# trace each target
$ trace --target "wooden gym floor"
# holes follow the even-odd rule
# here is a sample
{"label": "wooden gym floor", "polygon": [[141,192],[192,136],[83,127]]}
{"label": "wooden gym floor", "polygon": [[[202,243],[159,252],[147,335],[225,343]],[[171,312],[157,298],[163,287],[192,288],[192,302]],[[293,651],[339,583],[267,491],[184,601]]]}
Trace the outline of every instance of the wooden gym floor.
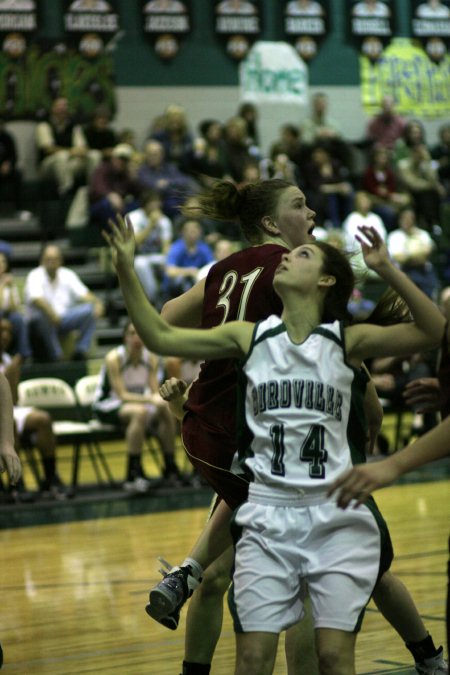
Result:
{"label": "wooden gym floor", "polygon": [[[157,556],[161,555],[173,563],[180,561],[186,554],[202,527],[207,514],[208,490],[182,490],[175,493],[136,498],[84,500],[78,496],[68,504],[57,504],[44,508],[38,504],[5,511],[0,516],[0,543],[3,556],[0,604],[0,637],[5,654],[4,672],[25,675],[65,675],[95,673],[130,675],[179,675],[183,652],[185,610],[178,631],[169,631],[150,619],[144,611],[148,590],[159,580]],[[450,475],[448,463],[442,462],[415,472],[408,480],[379,492],[377,500],[390,528],[396,555],[392,569],[409,588],[424,620],[437,645],[444,644],[447,547],[449,515]],[[413,675],[412,659],[400,639],[370,602],[357,644],[357,671],[359,675],[394,674]],[[224,626],[212,669],[212,675],[233,675],[234,638],[230,619],[226,608]],[[123,477],[124,461],[122,449],[116,445],[108,454],[115,478]],[[61,472],[66,479],[70,472],[69,449],[58,449]],[[274,674],[286,675],[281,645]],[[86,459],[82,464],[81,479],[89,481],[91,468]],[[155,470],[147,456],[147,471]]]}

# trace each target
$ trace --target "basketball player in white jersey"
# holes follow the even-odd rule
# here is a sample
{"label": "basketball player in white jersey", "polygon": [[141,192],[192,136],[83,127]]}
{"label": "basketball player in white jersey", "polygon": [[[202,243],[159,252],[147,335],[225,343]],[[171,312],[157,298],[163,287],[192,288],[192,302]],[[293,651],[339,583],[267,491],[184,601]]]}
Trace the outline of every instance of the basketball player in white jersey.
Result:
{"label": "basketball player in white jersey", "polygon": [[284,305],[282,319],[271,317],[262,323],[234,322],[208,330],[179,329],[168,325],[150,305],[133,269],[134,239],[131,225],[119,220],[104,237],[109,244],[128,311],[146,346],[157,353],[195,358],[240,357],[245,384],[243,409],[247,429],[251,432],[241,454],[252,479],[249,498],[235,513],[237,532],[234,606],[237,647],[236,675],[270,675],[273,671],[279,633],[299,620],[302,612],[302,581],[308,582],[314,619],[320,671],[329,675],[354,675],[354,645],[362,614],[380,574],[390,566],[389,554],[382,560],[383,539],[389,540],[387,529],[374,504],[343,512],[325,494],[339,473],[364,458],[356,456],[351,432],[350,398],[359,399],[365,387],[359,366],[367,357],[405,355],[437,347],[444,329],[444,319],[435,305],[390,261],[385,245],[373,228],[361,227],[359,238],[367,267],[376,271],[408,304],[413,322],[386,327],[363,324],[343,326],[354,281],[349,261],[336,249],[319,241],[298,247],[284,257],[275,275],[274,286]]}

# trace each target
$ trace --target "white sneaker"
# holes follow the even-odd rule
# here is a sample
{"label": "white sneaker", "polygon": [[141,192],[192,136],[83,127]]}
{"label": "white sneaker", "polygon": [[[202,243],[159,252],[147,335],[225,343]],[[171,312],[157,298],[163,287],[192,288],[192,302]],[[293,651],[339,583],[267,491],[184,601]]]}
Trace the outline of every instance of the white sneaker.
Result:
{"label": "white sneaker", "polygon": [[125,481],[123,485],[124,490],[131,493],[146,493],[150,489],[151,483],[146,479],[142,477],[137,477],[132,480]]}
{"label": "white sneaker", "polygon": [[415,667],[418,674],[425,675],[448,675],[448,665],[444,658],[443,653],[443,647],[441,646],[434,657],[427,658],[420,662],[416,662]]}

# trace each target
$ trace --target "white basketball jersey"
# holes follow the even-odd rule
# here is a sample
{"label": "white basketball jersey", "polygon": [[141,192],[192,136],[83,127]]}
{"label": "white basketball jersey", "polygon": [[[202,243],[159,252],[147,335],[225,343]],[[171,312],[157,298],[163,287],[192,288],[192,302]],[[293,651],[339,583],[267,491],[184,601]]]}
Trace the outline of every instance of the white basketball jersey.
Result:
{"label": "white basketball jersey", "polygon": [[366,373],[346,364],[343,327],[340,322],[319,325],[302,344],[294,344],[289,337],[284,324],[279,317],[272,316],[256,325],[251,347],[247,356],[242,363],[241,392],[239,457],[250,475],[250,496],[271,503],[289,503],[297,498],[322,496],[337,476],[353,464],[364,461],[365,418],[362,406],[367,379]]}

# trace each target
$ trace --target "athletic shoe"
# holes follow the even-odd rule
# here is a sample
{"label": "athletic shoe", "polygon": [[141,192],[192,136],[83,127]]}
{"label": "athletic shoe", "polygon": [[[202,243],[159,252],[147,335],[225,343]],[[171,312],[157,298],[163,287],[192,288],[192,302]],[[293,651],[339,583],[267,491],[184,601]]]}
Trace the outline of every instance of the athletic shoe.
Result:
{"label": "athletic shoe", "polygon": [[158,559],[168,571],[162,569],[158,570],[163,574],[163,580],[149,592],[149,602],[145,608],[148,615],[171,630],[175,630],[178,627],[180,611],[186,601],[192,594],[194,590],[198,587],[200,580],[196,580],[192,574],[190,566],[176,567],[172,567],[163,558]]}
{"label": "athletic shoe", "polygon": [[415,668],[417,672],[422,675],[448,675],[448,664],[445,660],[443,654],[443,648],[441,645],[434,657],[426,658],[423,661],[415,663]]}
{"label": "athletic shoe", "polygon": [[136,494],[140,493],[140,494],[148,492],[151,486],[151,482],[143,477],[139,476],[132,479],[128,480],[123,483],[123,489],[128,492]]}

